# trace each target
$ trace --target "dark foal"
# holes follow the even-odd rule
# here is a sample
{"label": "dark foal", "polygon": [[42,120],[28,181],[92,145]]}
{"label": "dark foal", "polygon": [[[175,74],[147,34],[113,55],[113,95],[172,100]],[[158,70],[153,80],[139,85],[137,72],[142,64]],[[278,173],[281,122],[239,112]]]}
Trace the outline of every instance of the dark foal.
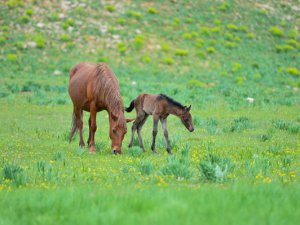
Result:
{"label": "dark foal", "polygon": [[128,147],[132,147],[133,143],[134,135],[136,128],[138,133],[139,143],[140,147],[145,151],[144,147],[141,134],[142,128],[145,122],[149,115],[153,115],[153,136],[151,148],[154,153],[156,153],[155,146],[155,138],[156,140],[158,122],[160,119],[164,133],[165,140],[168,153],[171,154],[171,149],[168,136],[167,123],[167,117],[172,114],[180,118],[183,124],[190,132],[194,132],[194,125],[193,127],[192,117],[190,113],[191,106],[187,107],[183,105],[169,97],[163,94],[157,95],[144,93],[139,95],[136,99],[132,101],[129,107],[125,109],[127,112],[131,112],[135,107],[137,115],[132,127],[132,134],[130,143]]}

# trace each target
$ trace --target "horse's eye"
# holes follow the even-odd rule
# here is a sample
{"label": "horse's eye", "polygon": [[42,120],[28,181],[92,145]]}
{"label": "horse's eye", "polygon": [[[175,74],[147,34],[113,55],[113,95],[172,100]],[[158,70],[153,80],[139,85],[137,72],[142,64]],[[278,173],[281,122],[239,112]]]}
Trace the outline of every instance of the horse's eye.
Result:
{"label": "horse's eye", "polygon": [[112,130],[113,134],[116,134],[116,129],[114,129]]}
{"label": "horse's eye", "polygon": [[189,120],[187,119],[184,120],[187,124]]}

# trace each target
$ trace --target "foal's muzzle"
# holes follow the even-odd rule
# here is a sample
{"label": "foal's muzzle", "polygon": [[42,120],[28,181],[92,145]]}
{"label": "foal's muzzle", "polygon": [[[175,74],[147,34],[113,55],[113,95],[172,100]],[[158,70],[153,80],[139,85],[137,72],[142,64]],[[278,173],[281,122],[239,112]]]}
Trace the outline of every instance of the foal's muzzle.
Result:
{"label": "foal's muzzle", "polygon": [[193,132],[194,130],[193,126],[192,128],[189,129],[190,132]]}

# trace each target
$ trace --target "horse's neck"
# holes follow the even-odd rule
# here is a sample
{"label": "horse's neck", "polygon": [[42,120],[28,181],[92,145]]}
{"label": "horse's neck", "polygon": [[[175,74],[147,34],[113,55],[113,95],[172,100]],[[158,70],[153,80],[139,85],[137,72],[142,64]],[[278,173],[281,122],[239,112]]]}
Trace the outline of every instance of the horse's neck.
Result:
{"label": "horse's neck", "polygon": [[176,116],[180,116],[181,115],[183,110],[176,106],[171,107],[169,108],[168,113]]}

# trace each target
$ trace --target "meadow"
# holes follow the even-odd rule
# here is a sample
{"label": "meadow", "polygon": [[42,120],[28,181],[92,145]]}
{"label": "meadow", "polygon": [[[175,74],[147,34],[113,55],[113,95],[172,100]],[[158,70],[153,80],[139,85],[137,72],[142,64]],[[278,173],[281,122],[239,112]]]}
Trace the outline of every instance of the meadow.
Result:
{"label": "meadow", "polygon": [[[134,223],[149,224],[297,224],[300,216],[300,91],[300,33],[299,1],[240,1],[236,0],[220,1],[118,1],[74,0],[66,1],[8,0],[0,2],[0,106],[0,224],[130,224]],[[69,137],[72,115],[72,104],[68,95],[69,71],[73,65],[81,61],[106,62],[118,77],[125,107],[141,92],[164,93],[185,105],[192,105],[191,111],[195,128],[193,133],[188,132],[178,119],[171,116],[167,121],[173,156],[168,156],[160,124],[157,139],[157,155],[151,153],[152,118],[148,119],[143,129],[143,136],[146,152],[142,152],[138,145],[137,135],[134,148],[128,148],[131,131],[131,122],[123,142],[122,155],[112,155],[110,147],[107,112],[101,112],[97,114],[96,154],[89,154],[88,149],[78,147],[79,135],[69,144]],[[84,113],[84,137],[86,142],[88,134],[88,113]],[[135,118],[135,112],[124,114],[129,118]]]}

